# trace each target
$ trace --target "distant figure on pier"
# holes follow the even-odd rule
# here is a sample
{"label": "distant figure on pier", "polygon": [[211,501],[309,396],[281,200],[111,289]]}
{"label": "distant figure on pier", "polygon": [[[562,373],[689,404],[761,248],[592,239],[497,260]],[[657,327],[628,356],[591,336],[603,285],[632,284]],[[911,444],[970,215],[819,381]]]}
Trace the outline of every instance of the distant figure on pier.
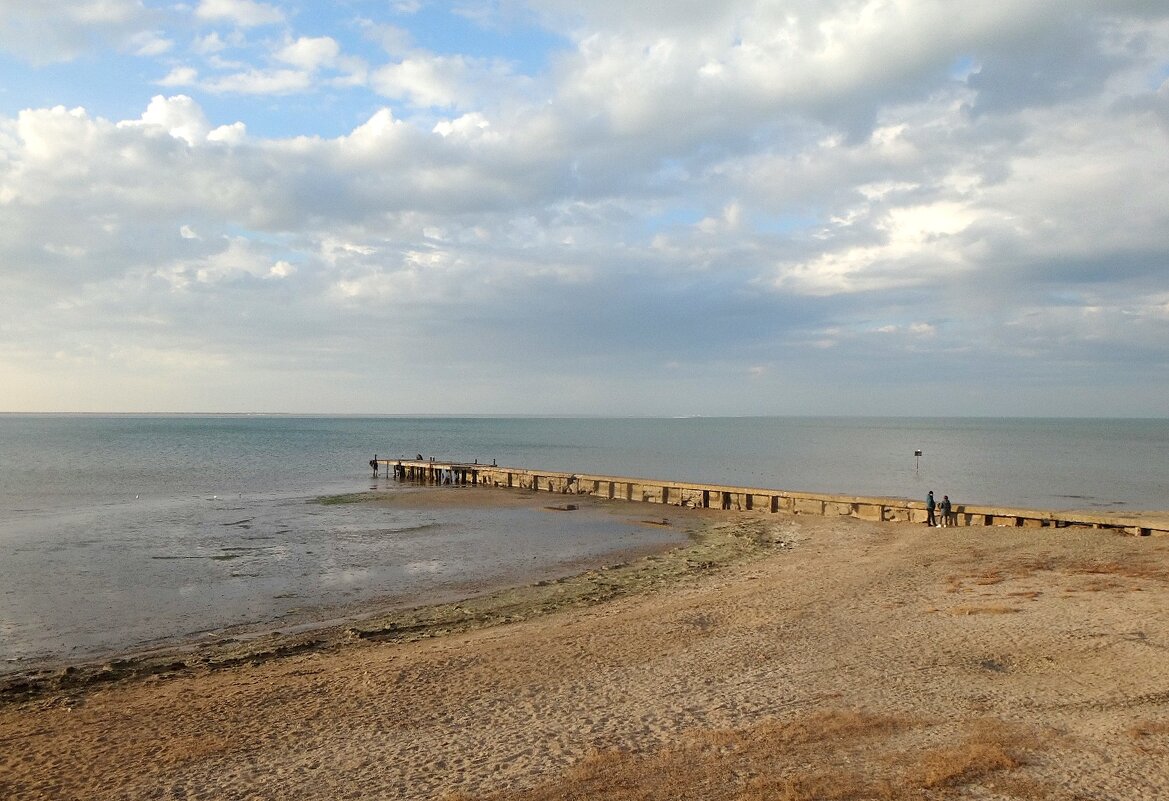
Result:
{"label": "distant figure on pier", "polygon": [[941,523],[941,527],[949,527],[955,522],[952,518],[952,505],[948,495],[944,495],[940,505]]}
{"label": "distant figure on pier", "polygon": [[931,490],[927,493],[926,501],[927,519],[926,524],[931,527],[936,527],[937,523],[935,515],[936,504],[933,491]]}
{"label": "distant figure on pier", "polygon": [[373,472],[373,476],[376,477],[378,470],[378,458],[375,453],[373,457],[369,463]]}

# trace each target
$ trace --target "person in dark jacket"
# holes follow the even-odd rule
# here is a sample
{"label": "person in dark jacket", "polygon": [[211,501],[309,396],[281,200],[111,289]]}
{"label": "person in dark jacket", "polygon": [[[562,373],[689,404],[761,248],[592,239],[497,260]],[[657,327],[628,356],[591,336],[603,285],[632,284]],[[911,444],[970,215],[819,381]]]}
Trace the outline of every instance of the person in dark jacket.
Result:
{"label": "person in dark jacket", "polygon": [[937,526],[935,515],[936,504],[933,491],[931,490],[927,493],[926,501],[927,519],[926,523],[928,526],[935,527]]}
{"label": "person in dark jacket", "polygon": [[952,519],[952,505],[948,495],[944,495],[940,505],[940,518],[941,526],[948,527],[952,525],[954,521]]}

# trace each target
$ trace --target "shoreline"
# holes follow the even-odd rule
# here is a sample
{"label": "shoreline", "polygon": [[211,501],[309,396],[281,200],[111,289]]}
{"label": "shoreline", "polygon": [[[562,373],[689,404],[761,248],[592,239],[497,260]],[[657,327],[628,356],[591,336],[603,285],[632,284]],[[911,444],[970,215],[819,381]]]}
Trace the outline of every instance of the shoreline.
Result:
{"label": "shoreline", "polygon": [[551,514],[568,514],[583,506],[648,526],[674,528],[685,539],[677,544],[630,547],[560,563],[557,577],[536,579],[520,570],[518,580],[476,580],[456,588],[436,589],[414,598],[385,597],[329,610],[311,607],[308,620],[284,626],[277,621],[239,626],[211,634],[177,635],[158,645],[114,650],[98,658],[49,657],[0,671],[0,705],[63,695],[78,695],[104,685],[157,677],[166,678],[282,658],[293,654],[332,651],[360,641],[406,642],[499,625],[562,609],[599,603],[627,594],[650,591],[664,583],[718,567],[741,557],[754,546],[749,541],[751,529],[717,522],[718,515],[686,510],[672,522],[635,505],[579,497],[558,505],[542,493],[527,491],[500,492],[485,488],[408,487],[403,491],[366,491],[316,498],[321,505],[356,503],[416,509],[471,507],[500,508],[543,508]]}
{"label": "shoreline", "polygon": [[[387,596],[331,608],[309,606],[299,621],[284,626],[277,620],[171,637],[155,645],[115,649],[104,655],[71,659],[61,655],[35,659],[0,670],[0,706],[57,695],[81,694],[101,685],[159,677],[171,677],[282,658],[301,653],[331,651],[359,641],[409,642],[511,623],[560,610],[601,603],[624,595],[655,591],[674,581],[731,565],[759,547],[777,544],[762,533],[772,518],[795,520],[848,517],[842,513],[797,511],[789,513],[757,510],[693,508],[654,501],[630,501],[541,489],[488,486],[444,486],[405,483],[391,491],[376,489],[316,497],[313,502],[325,506],[350,503],[408,509],[493,508],[541,508],[551,513],[569,513],[582,506],[643,524],[684,529],[688,543],[628,548],[560,563],[560,576],[532,581],[520,571],[517,579],[473,580],[459,586],[428,591],[418,597]],[[1169,512],[1139,511],[1119,515],[1135,525],[1169,526]],[[1098,536],[1115,536],[1116,530],[1061,528],[1058,532],[1091,531]],[[1013,510],[1039,516],[1053,514],[1052,510]],[[917,521],[891,520],[890,525],[914,525]],[[1017,527],[1020,532],[1033,533],[1044,529]],[[836,500],[851,496],[807,495]],[[671,512],[675,523],[657,514]],[[543,476],[571,475],[540,471]],[[625,479],[649,485],[648,479]]]}

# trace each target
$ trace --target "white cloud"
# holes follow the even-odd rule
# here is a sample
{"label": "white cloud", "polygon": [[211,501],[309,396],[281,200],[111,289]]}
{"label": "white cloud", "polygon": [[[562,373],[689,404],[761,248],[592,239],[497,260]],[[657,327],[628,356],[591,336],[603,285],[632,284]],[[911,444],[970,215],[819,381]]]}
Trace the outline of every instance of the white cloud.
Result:
{"label": "white cloud", "polygon": [[230,47],[243,48],[243,42],[227,43],[217,37],[197,41],[197,51],[208,57],[206,61],[211,71],[201,80],[197,71],[189,66],[176,67],[159,83],[169,86],[196,86],[213,94],[266,95],[285,95],[305,93],[328,87],[360,87],[366,82],[367,66],[362,59],[343,55],[338,41],[328,36],[287,39],[267,53],[266,61],[275,62],[276,66],[255,66],[244,60],[227,58],[223,55]]}
{"label": "white cloud", "polygon": [[251,27],[282,23],[285,18],[284,13],[276,6],[251,0],[200,0],[194,14],[201,19],[214,22],[225,21],[244,27]]}
{"label": "white cloud", "polygon": [[6,51],[35,64],[71,61],[87,53],[106,46],[143,55],[156,55],[165,51],[167,42],[153,28],[159,14],[144,6],[141,0],[38,0],[34,2],[7,0],[0,7],[0,51]]}
{"label": "white cloud", "polygon": [[192,51],[198,54],[206,56],[221,52],[229,46],[221,37],[218,31],[212,31],[211,33],[197,37],[191,46]]}
{"label": "white cloud", "polygon": [[207,140],[211,142],[218,142],[231,145],[237,145],[243,143],[246,139],[247,134],[246,125],[241,122],[236,122],[229,125],[219,126],[210,131],[207,135]]}
{"label": "white cloud", "polygon": [[[215,284],[230,283],[242,277],[252,277],[261,278],[271,276],[275,266],[267,258],[264,248],[243,237],[233,237],[226,239],[224,247],[220,250],[184,265],[185,270],[194,277],[195,282],[202,284]],[[290,270],[284,274],[291,274]]]}
{"label": "white cloud", "polygon": [[277,59],[307,72],[312,72],[324,66],[329,66],[335,62],[340,52],[340,48],[336,40],[327,36],[322,37],[301,37],[280,49],[275,55]]}
{"label": "white cloud", "polygon": [[198,85],[198,73],[196,69],[188,67],[175,67],[165,76],[156,82],[158,85],[166,87],[185,87]]}
{"label": "white cloud", "polygon": [[296,271],[295,267],[288,262],[283,260],[279,260],[272,266],[267,275],[268,278],[277,279],[282,279],[293,275]]}
{"label": "white cloud", "polygon": [[498,142],[498,137],[491,137],[491,121],[481,114],[474,111],[452,120],[441,120],[435,124],[433,131],[446,138],[454,137],[466,140],[476,139],[493,138]]}
{"label": "white cloud", "polygon": [[406,100],[414,105],[424,107],[452,107],[460,105],[469,98],[466,82],[469,72],[469,63],[461,57],[429,56],[413,56],[375,70],[371,77],[371,86],[378,92],[387,97]]}
{"label": "white cloud", "polygon": [[[86,145],[87,134],[90,126],[85,110],[81,108],[66,109],[62,105],[50,109],[22,111],[18,117],[14,132],[18,141],[12,144],[19,149],[5,160],[11,164],[14,157],[34,163],[50,163],[67,148],[76,148],[77,155],[83,157],[83,162],[73,166],[78,169],[84,169],[94,154]],[[12,178],[24,177],[15,175],[9,174]]]}
{"label": "white cloud", "polygon": [[[870,220],[871,211],[855,211],[839,221],[840,227],[846,228],[866,223],[872,231],[872,243],[850,244],[835,248],[828,244],[808,260],[781,266],[774,285],[776,289],[818,295],[903,288],[916,285],[936,283],[942,277],[953,277],[956,271],[970,268],[963,254],[964,241],[957,236],[978,221],[976,215],[962,204],[947,201],[915,206],[892,206]],[[827,244],[838,239],[830,231],[821,236]]]}
{"label": "white cloud", "polygon": [[348,135],[341,139],[339,143],[347,154],[361,155],[384,152],[393,142],[408,132],[408,127],[404,122],[396,120],[391,109],[384,108],[379,110],[365,122],[356,128]]}
{"label": "white cloud", "polygon": [[205,140],[210,130],[210,126],[202,110],[189,96],[179,95],[171,97],[155,96],[138,122],[121,124],[126,125],[142,125],[162,128],[171,136],[183,140],[189,144],[196,144]]}
{"label": "white cloud", "polygon": [[311,75],[301,70],[291,69],[281,69],[259,70],[254,69],[245,72],[211,78],[204,81],[203,86],[209,91],[215,93],[234,93],[248,95],[276,95],[297,93],[307,90],[314,85]]}
{"label": "white cloud", "polygon": [[134,35],[129,38],[128,46],[133,54],[142,57],[153,57],[162,55],[170,51],[173,46],[174,42],[154,31],[145,31]]}

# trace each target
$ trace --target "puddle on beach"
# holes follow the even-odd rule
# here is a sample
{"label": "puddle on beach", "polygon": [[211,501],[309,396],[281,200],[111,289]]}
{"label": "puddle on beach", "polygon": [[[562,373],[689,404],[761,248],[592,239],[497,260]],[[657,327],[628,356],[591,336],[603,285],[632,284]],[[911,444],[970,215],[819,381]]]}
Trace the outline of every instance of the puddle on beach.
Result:
{"label": "puddle on beach", "polygon": [[669,527],[639,525],[637,521],[586,507],[564,513],[540,507],[486,508],[477,507],[409,509],[362,503],[320,505],[309,499],[271,496],[252,498],[190,498],[168,503],[112,506],[86,513],[38,514],[4,523],[0,538],[0,672],[49,663],[99,659],[117,653],[254,630],[299,627],[356,614],[369,606],[404,607],[455,599],[507,585],[523,584],[568,575],[619,552],[664,547],[685,542],[685,533]]}

